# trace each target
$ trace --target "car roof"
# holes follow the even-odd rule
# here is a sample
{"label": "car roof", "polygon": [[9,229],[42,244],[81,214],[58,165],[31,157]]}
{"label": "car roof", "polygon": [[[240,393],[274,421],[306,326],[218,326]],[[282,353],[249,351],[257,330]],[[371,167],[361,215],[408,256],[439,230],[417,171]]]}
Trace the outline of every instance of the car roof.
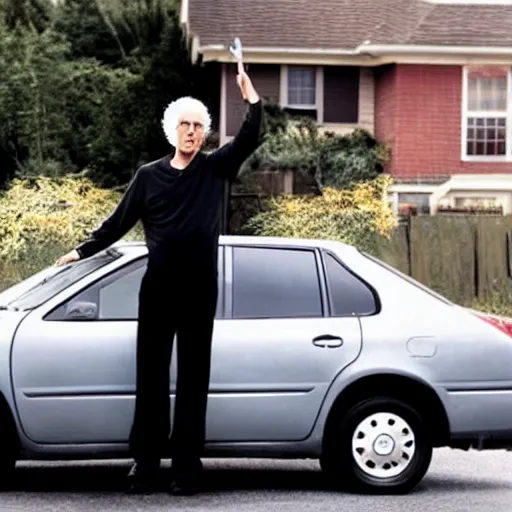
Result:
{"label": "car roof", "polygon": [[[318,247],[332,250],[343,253],[351,253],[358,252],[357,247],[335,240],[298,238],[288,237],[254,236],[240,235],[221,235],[219,238],[219,245],[257,246],[273,247],[277,246],[284,247]],[[147,252],[147,246],[145,241],[119,241],[112,246],[123,252],[135,252],[138,254],[143,254]]]}

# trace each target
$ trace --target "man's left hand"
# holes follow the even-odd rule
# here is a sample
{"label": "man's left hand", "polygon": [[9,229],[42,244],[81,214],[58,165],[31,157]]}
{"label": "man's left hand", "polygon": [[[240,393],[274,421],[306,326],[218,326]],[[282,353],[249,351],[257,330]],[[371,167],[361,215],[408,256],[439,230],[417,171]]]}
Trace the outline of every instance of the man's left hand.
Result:
{"label": "man's left hand", "polygon": [[246,72],[241,70],[237,76],[237,83],[241,91],[242,97],[250,103],[257,103],[260,99],[258,94],[255,89],[249,77]]}

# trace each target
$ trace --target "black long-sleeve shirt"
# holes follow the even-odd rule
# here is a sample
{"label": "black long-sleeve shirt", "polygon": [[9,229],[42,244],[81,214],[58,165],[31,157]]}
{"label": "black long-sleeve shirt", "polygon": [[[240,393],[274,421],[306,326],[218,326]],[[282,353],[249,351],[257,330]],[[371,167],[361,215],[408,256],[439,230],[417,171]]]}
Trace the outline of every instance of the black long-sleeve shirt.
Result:
{"label": "black long-sleeve shirt", "polygon": [[175,150],[161,159],[141,166],[137,170],[120,202],[112,213],[92,233],[89,238],[78,245],[76,249],[81,258],[88,257],[108,247],[120,239],[140,220],[142,224],[150,257],[158,258],[188,249],[207,258],[204,260],[215,264],[220,230],[221,207],[225,189],[225,182],[234,180],[242,164],[261,143],[261,130],[263,109],[261,100],[249,105],[242,126],[233,140],[209,154],[200,151],[184,170],[172,168],[171,163]]}

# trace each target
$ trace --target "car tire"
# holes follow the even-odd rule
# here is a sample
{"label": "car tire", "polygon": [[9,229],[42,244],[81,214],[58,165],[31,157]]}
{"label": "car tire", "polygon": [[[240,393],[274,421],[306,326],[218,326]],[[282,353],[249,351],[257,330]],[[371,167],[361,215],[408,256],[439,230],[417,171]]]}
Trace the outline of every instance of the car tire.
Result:
{"label": "car tire", "polygon": [[400,400],[389,397],[368,398],[356,404],[339,418],[330,435],[320,460],[321,469],[336,483],[357,491],[385,494],[402,494],[411,491],[422,479],[428,470],[432,458],[433,446],[429,429],[421,415],[415,408]]}

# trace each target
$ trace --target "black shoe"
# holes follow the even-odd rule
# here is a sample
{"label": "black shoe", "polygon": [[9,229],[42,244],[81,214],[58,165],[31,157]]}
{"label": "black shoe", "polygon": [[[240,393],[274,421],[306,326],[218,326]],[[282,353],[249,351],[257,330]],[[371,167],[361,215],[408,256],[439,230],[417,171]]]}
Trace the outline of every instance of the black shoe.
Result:
{"label": "black shoe", "polygon": [[189,496],[194,495],[199,493],[201,489],[199,475],[195,474],[193,475],[180,475],[175,477],[172,481],[170,490],[172,494],[176,495],[185,496]]}
{"label": "black shoe", "polygon": [[153,464],[151,465],[142,465],[139,463],[135,463],[132,467],[127,477],[128,483],[128,487],[127,492],[130,494],[150,494],[155,490],[156,480],[158,473],[158,466]]}
{"label": "black shoe", "polygon": [[197,494],[201,489],[203,470],[203,466],[200,459],[186,461],[176,460],[173,461],[171,471],[172,476],[171,493],[177,495],[190,495]]}

